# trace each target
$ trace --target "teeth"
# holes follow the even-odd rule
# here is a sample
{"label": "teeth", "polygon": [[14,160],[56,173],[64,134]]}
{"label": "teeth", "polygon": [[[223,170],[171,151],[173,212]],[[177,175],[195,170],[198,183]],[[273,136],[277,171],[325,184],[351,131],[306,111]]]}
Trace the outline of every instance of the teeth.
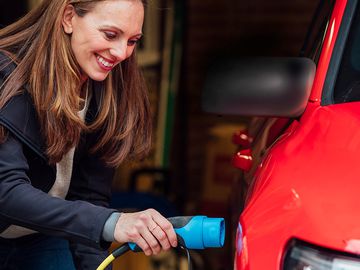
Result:
{"label": "teeth", "polygon": [[97,58],[99,61],[100,62],[105,66],[108,67],[112,67],[115,65],[113,64],[108,62],[103,58],[101,56],[97,56]]}

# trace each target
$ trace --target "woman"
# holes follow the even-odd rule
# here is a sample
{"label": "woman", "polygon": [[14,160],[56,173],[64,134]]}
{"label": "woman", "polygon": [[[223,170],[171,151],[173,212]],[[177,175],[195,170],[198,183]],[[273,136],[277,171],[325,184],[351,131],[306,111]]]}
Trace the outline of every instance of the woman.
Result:
{"label": "woman", "polygon": [[112,209],[107,209],[114,167],[118,165],[128,156],[132,157],[142,155],[149,150],[151,125],[148,100],[143,81],[135,63],[135,45],[141,37],[145,3],[140,0],[43,0],[42,4],[17,22],[0,31],[0,141],[0,265],[1,269],[95,269],[106,256],[106,249],[112,241],[137,243],[147,256],[176,246],[176,235],[170,223],[156,211],[151,209],[142,212],[121,214]]}

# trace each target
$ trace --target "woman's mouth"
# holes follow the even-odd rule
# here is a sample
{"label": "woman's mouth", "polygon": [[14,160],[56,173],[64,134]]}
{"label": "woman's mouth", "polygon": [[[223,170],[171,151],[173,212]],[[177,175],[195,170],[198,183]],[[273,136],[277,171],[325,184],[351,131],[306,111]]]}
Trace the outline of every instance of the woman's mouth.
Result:
{"label": "woman's mouth", "polygon": [[113,62],[109,62],[111,61],[107,60],[99,55],[96,55],[96,58],[99,65],[102,69],[106,71],[109,71],[114,67],[115,63]]}

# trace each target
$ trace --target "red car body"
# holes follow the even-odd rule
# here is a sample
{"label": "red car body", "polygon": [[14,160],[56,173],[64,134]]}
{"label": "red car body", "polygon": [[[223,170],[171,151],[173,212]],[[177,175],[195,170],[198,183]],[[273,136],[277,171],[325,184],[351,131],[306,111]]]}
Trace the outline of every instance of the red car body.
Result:
{"label": "red car body", "polygon": [[[360,224],[360,102],[355,100],[348,102],[329,102],[324,104],[324,89],[333,89],[325,86],[327,77],[332,75],[329,70],[336,57],[342,58],[342,54],[335,54],[334,48],[341,32],[340,25],[350,18],[347,9],[350,4],[360,12],[356,1],[337,0],[332,8],[316,67],[316,72],[312,88],[305,111],[296,119],[278,118],[261,118],[262,124],[261,132],[257,131],[250,135],[254,137],[254,141],[249,149],[241,152],[253,161],[243,177],[250,185],[244,210],[241,214],[237,234],[234,270],[255,270],[300,269],[304,270],[341,269],[360,269]],[[352,263],[341,263],[323,268],[302,262],[292,266],[287,266],[286,257],[297,242],[309,247],[313,250],[356,261]]]}

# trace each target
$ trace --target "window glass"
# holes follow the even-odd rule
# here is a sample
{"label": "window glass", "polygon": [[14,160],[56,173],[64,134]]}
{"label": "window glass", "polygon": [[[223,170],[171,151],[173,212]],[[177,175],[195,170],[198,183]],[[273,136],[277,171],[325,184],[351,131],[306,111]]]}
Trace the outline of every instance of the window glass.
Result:
{"label": "window glass", "polygon": [[[358,10],[357,10],[354,17],[346,43],[341,62],[335,85],[334,92],[334,99],[335,103],[340,103],[356,101],[360,101],[360,15]],[[356,8],[359,9],[359,4]]]}
{"label": "window glass", "polygon": [[305,41],[300,53],[300,56],[304,56],[313,59],[316,64],[318,62],[325,35],[331,15],[335,1],[333,0],[324,0],[319,2],[308,31]]}
{"label": "window glass", "polygon": [[[335,0],[319,0],[317,6],[317,7],[313,15],[313,18],[308,28],[309,29],[306,36],[301,50],[299,55],[302,57],[306,57],[310,58],[317,64],[319,59],[325,36],[326,30],[328,26],[335,2]],[[257,127],[258,128],[255,132],[251,128],[254,124],[250,124],[250,130],[249,128],[250,136],[255,138],[254,145],[259,141],[265,141],[262,151],[264,152],[283,132],[291,123],[295,119],[289,118],[265,118],[262,122],[258,119],[256,119]],[[266,133],[267,138],[264,138],[264,130],[268,129],[270,133]],[[261,135],[257,137],[254,134]]]}

